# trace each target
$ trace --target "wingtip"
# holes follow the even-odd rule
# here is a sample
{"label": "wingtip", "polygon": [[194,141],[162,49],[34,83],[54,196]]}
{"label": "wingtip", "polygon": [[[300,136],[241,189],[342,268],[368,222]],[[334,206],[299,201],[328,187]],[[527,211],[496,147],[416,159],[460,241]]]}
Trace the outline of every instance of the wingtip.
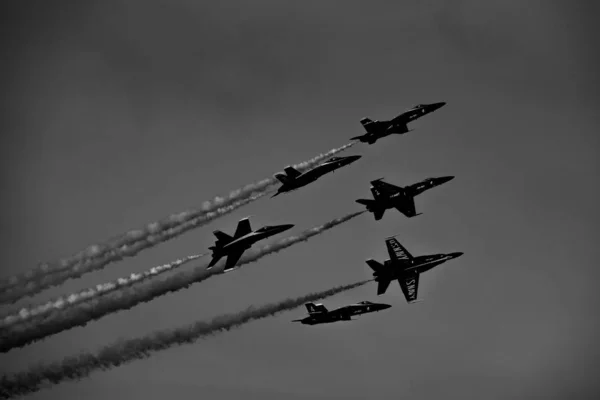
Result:
{"label": "wingtip", "polygon": [[385,238],[386,240],[389,239],[395,238],[401,235],[402,234],[396,234]]}

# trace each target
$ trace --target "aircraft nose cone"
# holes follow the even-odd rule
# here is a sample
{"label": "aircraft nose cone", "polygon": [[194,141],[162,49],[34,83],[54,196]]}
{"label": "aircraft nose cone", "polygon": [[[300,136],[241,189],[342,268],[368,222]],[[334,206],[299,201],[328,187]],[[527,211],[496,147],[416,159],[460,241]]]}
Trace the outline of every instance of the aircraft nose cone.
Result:
{"label": "aircraft nose cone", "polygon": [[452,258],[456,258],[461,256],[465,253],[461,252],[455,252],[450,254],[449,254]]}
{"label": "aircraft nose cone", "polygon": [[392,305],[385,304],[381,304],[380,306],[380,310],[384,310],[392,307],[390,306]]}
{"label": "aircraft nose cone", "polygon": [[446,102],[437,102],[439,103],[434,103],[433,106],[435,110],[436,108],[436,110],[446,105]]}
{"label": "aircraft nose cone", "polygon": [[354,162],[361,158],[363,156],[357,155],[353,155],[355,156],[349,156],[346,158],[350,164],[351,163]]}
{"label": "aircraft nose cone", "polygon": [[278,228],[279,232],[282,232],[290,229],[296,225],[293,224],[287,224],[283,225],[280,225]]}
{"label": "aircraft nose cone", "polygon": [[441,184],[448,182],[454,179],[456,177],[452,176],[445,176],[447,177],[442,177],[438,178],[438,180],[440,183]]}

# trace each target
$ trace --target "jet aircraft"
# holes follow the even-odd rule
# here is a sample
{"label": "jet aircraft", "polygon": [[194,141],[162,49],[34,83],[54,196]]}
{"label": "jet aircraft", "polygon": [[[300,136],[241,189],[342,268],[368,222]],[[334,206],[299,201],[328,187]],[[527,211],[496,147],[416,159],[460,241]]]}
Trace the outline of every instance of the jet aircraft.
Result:
{"label": "jet aircraft", "polygon": [[395,237],[390,237],[385,240],[388,253],[390,258],[382,264],[374,259],[369,259],[365,261],[373,271],[374,280],[378,283],[377,294],[380,295],[386,292],[389,285],[392,280],[397,280],[408,303],[412,303],[416,301],[418,292],[419,275],[445,262],[463,255],[462,251],[446,254],[442,254],[426,255],[414,257],[403,247]]}
{"label": "jet aircraft", "polygon": [[330,323],[340,321],[350,321],[352,316],[384,310],[390,308],[391,306],[387,304],[380,304],[367,301],[361,301],[361,302],[329,311],[323,304],[307,303],[305,305],[308,311],[309,316],[302,319],[293,320],[292,322],[300,322],[304,324],[312,325],[326,323]]}
{"label": "jet aircraft", "polygon": [[293,227],[293,224],[270,226],[265,226],[254,231],[253,232],[248,218],[243,218],[238,223],[235,233],[233,237],[221,231],[217,230],[213,232],[217,239],[214,246],[209,247],[213,252],[213,257],[207,269],[211,269],[223,256],[228,256],[225,267],[224,272],[227,272],[235,268],[235,265],[242,255],[244,251],[248,249],[256,242],[285,231]]}
{"label": "jet aircraft", "polygon": [[454,176],[445,176],[447,177],[428,178],[420,182],[402,188],[388,183],[384,182],[382,178],[372,181],[370,189],[374,199],[359,199],[355,201],[360,204],[365,205],[368,211],[373,213],[375,220],[380,220],[387,209],[395,208],[409,218],[422,214],[416,213],[414,197],[427,190],[452,180]]}
{"label": "jet aircraft", "polygon": [[442,107],[447,103],[444,102],[428,104],[419,104],[405,111],[391,120],[382,121],[372,120],[367,117],[360,120],[367,133],[351,138],[351,140],[357,140],[371,144],[375,143],[379,139],[387,136],[391,134],[403,134],[410,131],[407,126],[408,123],[413,121]]}
{"label": "jet aircraft", "polygon": [[276,196],[283,193],[295,190],[317,180],[320,177],[330,172],[335,172],[335,170],[344,166],[348,165],[361,158],[359,155],[340,157],[334,157],[303,173],[290,166],[284,167],[285,174],[279,173],[274,176],[283,184],[272,197]]}

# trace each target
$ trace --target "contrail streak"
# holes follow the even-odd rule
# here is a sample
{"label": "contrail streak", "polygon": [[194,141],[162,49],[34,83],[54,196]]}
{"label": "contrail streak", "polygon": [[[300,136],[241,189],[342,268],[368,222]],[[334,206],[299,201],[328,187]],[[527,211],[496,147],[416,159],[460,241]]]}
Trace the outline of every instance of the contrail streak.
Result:
{"label": "contrail streak", "polygon": [[[123,310],[129,309],[141,303],[150,301],[157,297],[186,288],[194,284],[205,280],[214,275],[223,273],[223,268],[206,270],[206,264],[189,271],[182,271],[163,280],[126,288],[110,294],[85,301],[66,310],[52,312],[41,319],[16,325],[11,328],[0,331],[0,352],[4,353],[16,347],[21,347],[49,336],[77,326],[83,326],[92,321],[97,320],[108,314]],[[288,237],[264,246],[252,254],[242,257],[237,266],[254,262],[267,255],[278,252],[297,243],[307,240],[312,237],[347,221],[365,212],[366,211],[358,211],[330,221],[324,224],[304,231],[297,235]]]}
{"label": "contrail streak", "polygon": [[200,338],[217,334],[259,319],[270,317],[282,312],[291,310],[301,306],[307,302],[317,301],[366,284],[372,280],[367,280],[355,283],[336,287],[321,292],[317,292],[296,298],[291,298],[275,303],[267,304],[257,308],[251,307],[239,313],[221,315],[207,322],[199,321],[189,325],[173,329],[158,331],[142,337],[116,342],[105,347],[94,353],[90,352],[68,357],[58,362],[37,365],[26,371],[0,378],[0,397],[6,399],[35,392],[50,385],[55,385],[65,381],[75,381],[87,377],[96,370],[108,370],[136,360],[149,358],[152,353],[167,349],[176,346],[192,343]]}
{"label": "contrail streak", "polygon": [[90,260],[85,264],[85,268],[81,269],[77,265],[72,269],[42,276],[38,281],[30,281],[24,286],[16,286],[0,294],[0,303],[5,302],[14,302],[25,296],[36,294],[47,288],[59,285],[69,279],[79,277],[86,273],[101,269],[110,262],[121,260],[125,257],[131,257],[137,254],[141,250],[155,246],[157,244],[178,236],[185,232],[203,225],[217,218],[227,214],[235,210],[240,207],[268,194],[269,191],[257,193],[250,197],[240,200],[229,205],[204,214],[196,218],[174,227],[160,231],[130,245],[124,245],[114,251],[106,252],[103,257],[95,258]]}
{"label": "contrail streak", "polygon": [[43,316],[51,312],[63,310],[78,304],[132,285],[170,271],[175,268],[202,257],[208,253],[193,255],[180,259],[174,261],[170,263],[154,267],[141,273],[133,273],[129,276],[125,278],[119,278],[111,282],[96,285],[87,289],[69,295],[63,296],[34,307],[24,308],[17,313],[0,318],[0,329],[7,328],[15,324],[20,323]]}
{"label": "contrail streak", "polygon": [[[225,209],[233,210],[261,197],[278,182],[273,176],[230,192],[227,197],[216,196],[212,201],[205,201],[200,209],[190,210],[175,214],[161,220],[148,224],[144,228],[127,232],[103,244],[90,245],[86,250],[52,263],[43,263],[36,268],[19,275],[13,276],[0,281],[0,303],[13,303],[22,297],[35,294],[45,289],[59,284],[67,280],[79,277],[85,273],[99,269],[110,263],[133,255],[142,250],[177,236],[190,229],[199,227],[222,215],[218,210]],[[293,166],[302,172],[321,161],[353,146],[357,142],[352,142],[332,150]],[[205,217],[212,213],[216,213],[210,218]]]}

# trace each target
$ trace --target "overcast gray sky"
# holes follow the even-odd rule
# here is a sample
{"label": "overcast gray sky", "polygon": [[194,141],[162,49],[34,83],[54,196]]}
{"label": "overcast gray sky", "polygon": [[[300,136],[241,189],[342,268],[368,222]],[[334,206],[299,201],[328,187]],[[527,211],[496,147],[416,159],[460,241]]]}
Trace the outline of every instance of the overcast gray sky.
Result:
{"label": "overcast gray sky", "polygon": [[118,338],[134,336],[370,277],[365,258],[386,259],[384,238],[395,233],[413,255],[463,250],[465,255],[425,274],[420,281],[420,303],[408,306],[396,285],[378,298],[371,284],[324,301],[331,308],[362,300],[387,302],[394,307],[351,323],[309,328],[288,322],[304,315],[304,308],[109,371],[33,394],[30,399],[178,398],[245,399],[407,398],[416,399],[596,398],[600,368],[598,344],[598,210],[598,44],[592,23],[599,7],[592,1],[420,1],[230,2],[124,1],[28,1],[4,14],[1,154],[3,197],[1,274],[6,276],[70,254],[119,233],[191,207],[344,143],[362,133],[359,118],[386,119],[417,103],[447,101],[447,106],[412,124],[416,131],[368,146],[360,143],[342,155],[361,154],[363,159],[292,194],[260,200],[207,226],[33,298],[35,302],[206,250],[214,240],[211,230],[233,231],[238,219],[252,213],[252,225],[295,223],[294,233],[361,208],[353,200],[369,196],[369,180],[381,177],[401,187],[431,176],[456,175],[456,179],[417,197],[418,218],[407,219],[392,210],[379,222],[365,214],[320,236],[225,275],[0,357],[1,371],[18,371],[40,360],[55,360],[83,349],[95,349]]}

